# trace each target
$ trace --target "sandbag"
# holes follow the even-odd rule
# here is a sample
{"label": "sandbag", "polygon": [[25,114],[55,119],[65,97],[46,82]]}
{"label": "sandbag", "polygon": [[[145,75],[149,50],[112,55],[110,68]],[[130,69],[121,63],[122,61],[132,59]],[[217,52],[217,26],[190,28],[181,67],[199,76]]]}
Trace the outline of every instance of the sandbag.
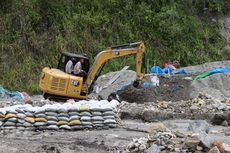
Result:
{"label": "sandbag", "polygon": [[63,121],[67,121],[68,123],[69,119],[70,118],[64,117],[58,117],[58,120],[61,121],[62,120]]}
{"label": "sandbag", "polygon": [[22,113],[18,113],[16,116],[18,117],[16,118],[23,119],[27,116],[26,115]]}
{"label": "sandbag", "polygon": [[66,121],[58,121],[57,124],[57,125],[61,126],[59,125],[68,125],[68,122]]}
{"label": "sandbag", "polygon": [[48,122],[47,120],[47,125],[57,125],[57,121],[49,120]]}
{"label": "sandbag", "polygon": [[16,129],[16,127],[14,126],[6,126],[2,128],[5,129],[9,129],[7,130]]}
{"label": "sandbag", "polygon": [[43,126],[47,125],[46,122],[36,122],[35,121],[34,126],[38,127],[39,126]]}
{"label": "sandbag", "polygon": [[69,116],[73,116],[77,115],[80,116],[80,113],[76,111],[72,111],[74,112],[68,112]]}
{"label": "sandbag", "polygon": [[47,128],[47,129],[52,130],[58,130],[60,128],[56,125],[49,125]]}
{"label": "sandbag", "polygon": [[16,126],[19,127],[24,127],[23,123],[16,123]]}
{"label": "sandbag", "polygon": [[79,108],[77,107],[72,107],[68,109],[68,112],[79,112]]}
{"label": "sandbag", "polygon": [[72,116],[71,115],[69,119],[70,121],[75,120],[79,120],[80,118],[80,116],[76,115]]}
{"label": "sandbag", "polygon": [[58,128],[60,129],[69,130],[71,130],[71,127],[67,125],[62,125]]}
{"label": "sandbag", "polygon": [[101,112],[97,112],[93,111],[94,112],[91,112],[93,116],[101,116],[103,114]]}
{"label": "sandbag", "polygon": [[105,119],[101,116],[93,116],[91,119],[95,121],[103,121]]}
{"label": "sandbag", "polygon": [[39,113],[34,115],[36,116],[34,117],[41,118],[46,118],[46,115],[43,113]]}
{"label": "sandbag", "polygon": [[94,127],[103,127],[105,125],[103,124],[93,124]]}
{"label": "sandbag", "polygon": [[81,123],[81,121],[79,120],[73,120],[69,122],[69,125],[73,126],[74,125],[80,125]]}
{"label": "sandbag", "polygon": [[68,110],[66,108],[62,107],[58,107],[57,112],[60,113],[68,113]]}
{"label": "sandbag", "polygon": [[14,122],[8,121],[3,124],[4,127],[9,126],[15,126],[17,124]]}
{"label": "sandbag", "polygon": [[15,110],[13,109],[10,109],[6,110],[6,113],[9,113],[15,114],[19,113]]}
{"label": "sandbag", "polygon": [[84,125],[83,127],[86,129],[92,129],[94,127],[91,125]]}
{"label": "sandbag", "polygon": [[46,116],[46,119],[49,120],[53,121],[57,121],[59,119],[55,116]]}
{"label": "sandbag", "polygon": [[17,122],[22,123],[22,124],[26,122],[25,121],[24,119],[18,119]]}
{"label": "sandbag", "polygon": [[51,107],[46,107],[45,110],[45,112],[57,112],[57,108],[52,105],[49,106]]}
{"label": "sandbag", "polygon": [[5,115],[4,114],[0,114],[0,118],[5,118]]}
{"label": "sandbag", "polygon": [[26,127],[33,127],[33,124],[29,123],[30,122],[27,122],[23,123],[23,126]]}
{"label": "sandbag", "polygon": [[44,114],[46,110],[45,109],[41,107],[42,108],[38,108],[34,113],[36,114],[34,115],[39,114]]}
{"label": "sandbag", "polygon": [[91,116],[93,115],[89,112],[83,111],[85,112],[81,112],[80,115],[81,116]]}
{"label": "sandbag", "polygon": [[89,116],[83,116],[79,119],[82,121],[91,121],[91,117]]}
{"label": "sandbag", "polygon": [[17,117],[16,114],[11,113],[7,113],[9,114],[6,114],[5,118],[7,119],[10,118],[16,118]]}
{"label": "sandbag", "polygon": [[48,116],[56,116],[57,118],[57,113],[55,112],[46,112],[44,113]]}
{"label": "sandbag", "polygon": [[4,125],[3,124],[2,120],[1,122],[0,120],[0,126]]}
{"label": "sandbag", "polygon": [[0,114],[5,115],[6,114],[6,110],[4,108],[0,108]]}
{"label": "sandbag", "polygon": [[116,128],[117,126],[117,124],[106,124],[111,128]]}
{"label": "sandbag", "polygon": [[38,117],[39,118],[35,118],[35,122],[47,122],[47,119],[46,118]]}
{"label": "sandbag", "polygon": [[84,127],[80,125],[74,125],[76,126],[71,126],[71,129],[74,130],[82,130]]}
{"label": "sandbag", "polygon": [[108,119],[115,119],[115,116],[103,116],[103,117],[105,120]]}
{"label": "sandbag", "polygon": [[16,108],[18,109],[14,109],[18,112],[16,113],[23,113],[24,114],[25,113],[23,109]]}
{"label": "sandbag", "polygon": [[13,122],[17,122],[17,118],[8,118],[7,121]]}
{"label": "sandbag", "polygon": [[91,111],[100,112],[110,111],[114,110],[110,107],[102,107],[100,108],[91,108]]}
{"label": "sandbag", "polygon": [[60,113],[59,112],[58,117],[64,117],[69,118],[69,115],[66,113]]}
{"label": "sandbag", "polygon": [[26,117],[25,120],[26,121],[33,124],[35,121],[36,120],[32,117]]}
{"label": "sandbag", "polygon": [[104,124],[104,121],[92,121],[93,124]]}
{"label": "sandbag", "polygon": [[86,121],[81,121],[81,124],[84,126],[88,125],[92,126],[93,125],[92,122]]}
{"label": "sandbag", "polygon": [[107,111],[102,113],[104,114],[102,115],[107,116],[114,116],[116,114],[112,111]]}
{"label": "sandbag", "polygon": [[81,112],[86,111],[90,111],[90,107],[85,105],[81,105],[83,106],[80,106],[79,111],[83,111]]}
{"label": "sandbag", "polygon": [[107,119],[103,121],[105,122],[103,123],[108,124],[116,124],[116,121],[113,119]]}
{"label": "sandbag", "polygon": [[28,117],[33,117],[34,115],[30,112],[25,112],[25,115]]}

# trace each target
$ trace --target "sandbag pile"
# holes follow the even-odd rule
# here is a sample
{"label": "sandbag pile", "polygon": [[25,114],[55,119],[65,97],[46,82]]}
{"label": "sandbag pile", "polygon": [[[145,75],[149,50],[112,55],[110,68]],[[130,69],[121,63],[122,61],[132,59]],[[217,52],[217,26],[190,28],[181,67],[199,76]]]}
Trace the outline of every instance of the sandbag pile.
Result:
{"label": "sandbag pile", "polygon": [[44,129],[55,130],[61,129],[66,130],[77,130],[99,128],[114,128],[117,126],[116,117],[116,106],[119,103],[115,100],[109,102],[105,100],[99,101],[93,100],[88,101],[81,101],[76,103],[54,104],[53,105],[49,104],[45,105],[41,107],[34,107],[28,104],[24,105],[17,105],[9,107],[1,108],[0,111],[0,127],[3,129],[26,128]]}

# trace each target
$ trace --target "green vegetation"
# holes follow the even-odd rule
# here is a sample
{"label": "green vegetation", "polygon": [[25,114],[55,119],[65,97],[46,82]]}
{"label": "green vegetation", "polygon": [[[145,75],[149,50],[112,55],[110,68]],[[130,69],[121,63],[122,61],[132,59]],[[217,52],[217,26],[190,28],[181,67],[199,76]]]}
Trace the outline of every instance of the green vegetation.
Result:
{"label": "green vegetation", "polygon": [[[170,60],[179,60],[183,66],[195,64],[222,59],[221,50],[225,44],[224,40],[220,34],[220,19],[227,10],[223,4],[229,0],[146,0],[142,1],[136,0],[70,0],[0,0],[0,54],[1,58],[0,77],[0,84],[10,89],[19,90],[25,90],[35,94],[38,90],[38,82],[41,70],[45,66],[49,64],[56,68],[58,57],[62,51],[66,51],[82,53],[87,53],[92,60],[99,51],[111,45],[119,44],[141,40],[145,41],[147,52],[147,56],[150,61],[150,65],[157,64]],[[104,71],[105,72],[119,69],[123,66],[133,62],[129,58],[125,60],[117,60],[108,64]]]}

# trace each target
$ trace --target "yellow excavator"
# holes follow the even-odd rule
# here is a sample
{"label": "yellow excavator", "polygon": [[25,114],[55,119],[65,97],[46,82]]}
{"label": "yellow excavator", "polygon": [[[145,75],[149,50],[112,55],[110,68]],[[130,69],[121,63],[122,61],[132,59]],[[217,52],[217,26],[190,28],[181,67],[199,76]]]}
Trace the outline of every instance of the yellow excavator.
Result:
{"label": "yellow excavator", "polygon": [[[144,75],[142,72],[142,64],[145,62],[142,62],[145,50],[145,46],[143,42],[136,42],[134,43],[126,44],[109,47],[102,51],[97,55],[93,64],[90,69],[89,58],[85,55],[81,55],[65,52],[62,53],[57,68],[53,68],[47,67],[43,68],[42,73],[40,79],[39,86],[43,93],[44,99],[64,99],[62,100],[71,99],[87,99],[88,95],[92,92],[95,82],[99,76],[105,64],[108,60],[120,57],[132,55],[136,56],[136,81],[134,81],[134,86],[138,86],[139,82],[143,79]],[[84,59],[84,63],[82,65],[82,69],[88,75],[84,76],[76,76],[65,72],[65,67],[68,61],[73,58],[77,60],[72,64],[76,64],[80,59]]]}

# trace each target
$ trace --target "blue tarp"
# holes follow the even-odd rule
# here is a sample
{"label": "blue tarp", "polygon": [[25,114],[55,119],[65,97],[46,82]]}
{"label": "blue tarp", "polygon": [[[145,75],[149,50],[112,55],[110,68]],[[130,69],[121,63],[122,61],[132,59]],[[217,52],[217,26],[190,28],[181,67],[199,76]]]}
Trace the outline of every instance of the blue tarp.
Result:
{"label": "blue tarp", "polygon": [[7,95],[10,97],[12,97],[20,101],[23,101],[24,99],[24,97],[20,92],[16,91],[9,91],[0,86],[0,97],[4,97],[2,96]]}
{"label": "blue tarp", "polygon": [[209,72],[211,72],[211,74],[220,73],[230,72],[230,67],[226,67],[224,68],[217,68],[213,69]]}
{"label": "blue tarp", "polygon": [[174,74],[186,74],[186,71],[182,69],[183,70],[174,70],[169,66],[166,67],[162,69],[161,67],[157,66],[153,66],[151,69],[150,73],[165,74],[169,74],[167,73]]}

